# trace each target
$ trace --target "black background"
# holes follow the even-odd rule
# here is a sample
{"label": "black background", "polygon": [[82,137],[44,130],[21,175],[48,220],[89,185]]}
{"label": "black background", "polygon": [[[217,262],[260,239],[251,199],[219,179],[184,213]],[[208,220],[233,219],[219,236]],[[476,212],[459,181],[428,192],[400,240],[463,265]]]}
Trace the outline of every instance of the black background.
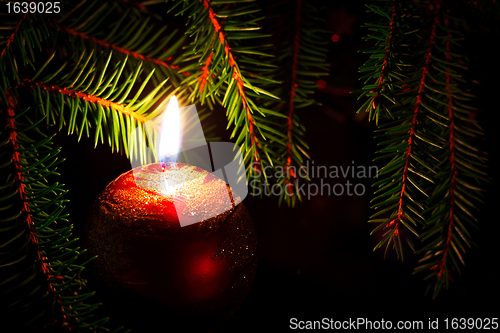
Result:
{"label": "black background", "polygon": [[[435,301],[424,295],[426,284],[422,282],[423,275],[411,275],[418,258],[406,251],[405,262],[400,262],[392,254],[383,260],[383,252],[372,252],[378,237],[369,235],[373,227],[366,222],[370,215],[371,179],[359,179],[367,187],[364,196],[332,195],[314,196],[292,208],[277,205],[277,198],[257,198],[249,196],[244,201],[256,226],[258,237],[258,269],[252,289],[238,312],[218,329],[219,333],[266,331],[281,332],[289,330],[289,320],[293,317],[303,320],[320,320],[325,317],[340,320],[362,317],[372,320],[423,320],[426,326],[429,318],[440,318],[442,326],[444,318],[459,317],[499,317],[497,301],[499,296],[498,279],[498,218],[496,213],[498,156],[491,148],[490,168],[493,177],[480,214],[480,229],[473,235],[480,247],[470,251],[466,258],[467,267],[443,296]],[[329,166],[372,165],[376,143],[373,139],[374,126],[355,113],[361,103],[345,92],[359,87],[357,69],[367,58],[357,51],[367,46],[361,39],[366,32],[359,25],[367,19],[362,5],[339,1],[329,4],[328,27],[341,38],[337,43],[331,42],[329,58],[331,75],[325,79],[327,86],[316,93],[323,105],[301,110],[299,114],[306,127],[311,157],[315,164]],[[92,140],[84,138],[78,143],[74,136],[58,138],[67,161],[61,166],[64,181],[68,186],[69,209],[77,237],[89,206],[103,188],[120,174],[129,170],[130,165],[125,157],[112,153],[106,145],[93,146]],[[500,73],[494,50],[498,35],[471,38],[470,49],[476,72],[484,82]],[[490,145],[497,141],[494,131],[496,124],[490,120],[498,109],[495,99],[498,83],[482,84],[478,91],[482,102],[482,116]],[[118,313],[111,317],[112,324],[140,326],[140,322],[156,318],[120,318]],[[213,120],[224,124],[224,110],[216,110]],[[159,331],[169,331],[169,320],[167,315]],[[345,179],[324,180],[334,184]],[[97,294],[96,300],[106,303]]]}

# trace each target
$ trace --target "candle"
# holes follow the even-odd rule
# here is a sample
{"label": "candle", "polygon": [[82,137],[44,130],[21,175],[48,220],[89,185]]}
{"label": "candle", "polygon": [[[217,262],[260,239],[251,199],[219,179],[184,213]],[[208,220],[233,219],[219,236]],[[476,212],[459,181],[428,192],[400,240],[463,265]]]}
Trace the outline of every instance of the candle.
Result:
{"label": "candle", "polygon": [[[155,155],[151,152],[147,156],[156,156],[158,162],[151,165],[144,174],[143,163],[137,160],[131,159],[132,169],[137,186],[151,190],[155,190],[157,194],[171,197],[175,193],[174,197],[181,196],[184,200],[173,200],[174,207],[177,211],[177,217],[181,226],[185,226],[205,220],[222,213],[238,205],[248,193],[245,170],[240,150],[235,144],[217,142],[208,144],[205,139],[196,109],[192,106],[179,109],[177,100],[174,95],[170,100],[165,113],[145,124],[144,132],[151,134],[141,138],[139,142],[157,142],[156,148],[146,147],[150,150],[158,148]],[[218,184],[228,184],[218,188],[217,196],[208,186],[201,186],[203,179],[209,174],[219,179]],[[196,172],[186,166],[179,168],[183,163],[209,171],[204,173]],[[138,127],[139,133],[133,133],[129,138],[136,139],[143,135],[143,131]],[[207,201],[212,203],[196,209],[195,206]],[[181,135],[182,126],[186,129],[187,133]],[[129,147],[136,147],[135,143],[129,141]],[[191,208],[190,212],[185,211]]]}
{"label": "candle", "polygon": [[[140,303],[132,296],[130,303],[123,299],[117,305],[127,311],[140,311],[148,308],[148,304],[160,305],[168,308],[169,313],[175,314],[171,320],[182,318],[197,318],[182,325],[201,325],[205,328],[213,328],[236,309],[249,291],[255,273],[256,263],[256,236],[252,222],[239,196],[229,184],[214,173],[193,165],[172,161],[180,146],[180,132],[175,128],[169,127],[168,131],[161,133],[159,147],[163,161],[139,166],[123,174],[113,181],[101,192],[89,214],[85,228],[85,244],[90,255],[98,256],[90,268],[93,280],[111,290],[125,292],[141,298]],[[164,117],[171,127],[178,122],[171,102]]]}

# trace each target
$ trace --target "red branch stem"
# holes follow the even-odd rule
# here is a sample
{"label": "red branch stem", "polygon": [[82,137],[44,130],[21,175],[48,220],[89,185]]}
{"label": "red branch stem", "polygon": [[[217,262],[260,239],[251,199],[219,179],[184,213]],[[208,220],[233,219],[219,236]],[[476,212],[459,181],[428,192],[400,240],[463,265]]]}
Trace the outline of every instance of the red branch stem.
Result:
{"label": "red branch stem", "polygon": [[[8,114],[6,128],[9,133],[10,143],[13,149],[12,158],[15,170],[14,173],[14,177],[18,186],[19,197],[22,203],[21,210],[26,222],[26,227],[29,234],[28,238],[35,252],[35,259],[40,266],[41,271],[47,282],[49,293],[52,295],[54,303],[58,303],[62,313],[64,312],[64,306],[61,305],[54,284],[50,281],[54,276],[51,272],[46,262],[46,259],[42,251],[38,245],[39,241],[36,233],[33,231],[34,225],[28,202],[28,197],[26,193],[26,187],[24,183],[24,178],[21,172],[22,168],[21,159],[19,152],[19,145],[17,135],[17,130],[15,121],[16,111],[19,107],[13,96],[7,91],[5,93],[8,103],[7,116]],[[64,323],[66,320],[66,316],[63,313],[62,318]],[[56,279],[60,280],[63,277],[57,276]]]}
{"label": "red branch stem", "polygon": [[[450,172],[451,176],[450,189],[450,204],[447,235],[443,256],[439,264],[438,272],[437,275],[441,279],[446,269],[445,264],[450,248],[454,225],[455,192],[456,190],[456,180],[458,173],[456,166],[456,160],[455,155],[456,151],[455,140],[455,128],[453,104],[453,98],[451,97],[451,89],[452,79],[450,74],[446,74],[445,77],[447,85],[446,90],[450,95],[448,98],[448,115],[450,120],[449,129],[449,146],[450,156],[449,156],[451,168]],[[450,41],[451,33],[447,32],[448,37],[445,43],[446,51],[450,51],[451,42]],[[451,55],[449,53],[445,53],[446,60],[450,62],[453,60]],[[449,19],[445,17],[444,22],[447,27],[449,24]]]}
{"label": "red branch stem", "polygon": [[110,107],[123,114],[130,117],[134,118],[140,122],[144,123],[149,120],[146,116],[141,115],[122,104],[116,103],[96,96],[87,94],[67,88],[63,88],[55,85],[49,85],[42,82],[36,82],[25,78],[21,80],[21,86],[28,87],[33,87],[37,86],[47,91],[60,93],[66,96],[81,98],[82,99],[90,102],[97,103],[105,107]]}
{"label": "red branch stem", "polygon": [[425,83],[431,61],[432,50],[434,46],[436,30],[439,23],[439,12],[441,4],[439,1],[436,6],[434,21],[432,27],[427,50],[420,80],[413,115],[411,121],[410,120],[411,127],[408,139],[408,146],[405,155],[405,162],[402,177],[402,186],[398,206],[398,212],[395,218],[388,223],[386,227],[395,226],[393,233],[397,238],[399,232],[400,221],[404,218],[403,206],[404,204],[404,197],[408,180],[409,168],[414,145],[414,136],[416,131],[418,118],[420,114],[421,104],[425,89]]}
{"label": "red branch stem", "polygon": [[[91,41],[97,44],[105,47],[110,48],[119,52],[133,57],[140,60],[145,61],[151,62],[164,67],[169,68],[176,70],[181,70],[179,66],[168,64],[167,62],[163,61],[141,54],[137,52],[128,50],[124,48],[114,44],[108,43],[104,41],[73,29],[62,25],[56,25],[59,29],[63,30],[72,35],[77,36],[83,39]],[[184,76],[188,76],[191,74],[187,72],[181,72]]]}
{"label": "red branch stem", "polygon": [[371,92],[375,92],[378,94],[374,97],[372,105],[375,110],[377,103],[380,98],[382,85],[384,79],[387,71],[387,65],[391,51],[394,35],[396,15],[396,0],[394,0],[392,9],[390,26],[389,31],[389,36],[387,42],[387,46],[385,50],[385,53],[381,69],[381,74],[377,83],[377,87]]}
{"label": "red branch stem", "polygon": [[8,48],[10,44],[14,41],[15,37],[15,35],[19,29],[21,25],[21,24],[28,14],[27,12],[19,21],[16,26],[12,34],[10,35],[4,48],[0,54],[0,58],[3,57],[4,54]]}
{"label": "red branch stem", "polygon": [[[294,103],[294,99],[296,95],[296,87],[298,86],[297,79],[297,72],[299,63],[298,60],[298,55],[300,51],[301,29],[300,30],[302,21],[301,17],[302,5],[302,0],[296,0],[295,30],[295,34],[293,42],[292,72],[291,89],[289,103],[287,123],[287,155],[288,155],[286,164],[287,174],[288,176],[288,170],[292,163],[292,145],[293,129]],[[290,195],[292,194],[291,184],[287,178],[286,182],[287,182]],[[294,177],[293,169],[291,171],[291,176]]]}
{"label": "red branch stem", "polygon": [[203,68],[202,69],[202,74],[199,79],[200,84],[199,87],[199,91],[202,92],[207,82],[207,79],[210,72],[210,64],[212,59],[213,53],[213,51],[212,50],[205,62],[205,64]]}
{"label": "red branch stem", "polygon": [[[244,89],[244,85],[241,74],[237,66],[227,40],[217,19],[214,11],[210,4],[209,0],[202,0],[204,6],[208,11],[209,17],[222,45],[225,45],[225,53],[229,58],[229,64],[233,71],[233,77],[236,81],[237,88],[241,98],[244,110],[246,111],[246,115],[248,120],[248,126],[249,134],[251,139],[252,147],[257,147],[258,143],[258,139],[255,135],[253,125],[254,127],[255,122],[253,118],[249,107],[246,100],[246,95]],[[255,161],[257,162],[259,161],[259,157],[255,149],[254,155]]]}

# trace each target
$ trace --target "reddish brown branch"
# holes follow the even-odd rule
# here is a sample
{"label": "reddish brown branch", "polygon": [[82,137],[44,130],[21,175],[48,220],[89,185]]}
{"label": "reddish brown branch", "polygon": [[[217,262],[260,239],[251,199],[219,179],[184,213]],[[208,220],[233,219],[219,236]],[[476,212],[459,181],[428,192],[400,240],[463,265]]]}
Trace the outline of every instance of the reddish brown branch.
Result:
{"label": "reddish brown branch", "polygon": [[213,53],[213,51],[212,51],[205,62],[205,64],[203,68],[202,69],[202,74],[199,79],[200,84],[199,87],[199,91],[202,92],[207,82],[207,79],[210,72],[210,64],[212,59]]}
{"label": "reddish brown branch", "polygon": [[[446,90],[450,97],[448,97],[448,115],[450,120],[449,129],[449,145],[450,156],[449,156],[451,168],[450,172],[451,176],[450,189],[449,195],[450,204],[447,235],[443,256],[439,264],[437,276],[440,280],[442,278],[446,269],[445,265],[449,251],[454,227],[455,203],[456,180],[458,173],[456,166],[456,160],[455,124],[454,111],[452,106],[453,104],[453,100],[451,90],[452,79],[450,74],[446,74],[445,77],[447,85]],[[445,47],[447,51],[451,51],[451,34],[448,30],[448,37],[445,43]],[[446,60],[450,62],[453,60],[451,55],[449,53],[445,53]],[[449,24],[449,19],[445,17],[444,22],[447,27]]]}
{"label": "reddish brown branch", "polygon": [[421,104],[425,89],[425,84],[431,61],[432,50],[434,46],[436,30],[439,23],[439,13],[441,4],[439,1],[436,6],[434,21],[432,27],[427,50],[416,99],[413,115],[411,121],[410,120],[411,127],[408,139],[408,146],[405,155],[405,162],[402,177],[402,187],[400,193],[398,205],[398,212],[395,218],[386,225],[386,227],[394,226],[394,236],[398,239],[397,237],[399,233],[400,222],[404,217],[403,207],[404,205],[404,197],[408,180],[409,168],[414,145],[414,136],[416,131],[418,118],[420,114]]}
{"label": "reddish brown branch", "polygon": [[[22,215],[25,219],[27,229],[29,234],[28,238],[35,252],[35,259],[40,266],[41,271],[47,282],[49,292],[53,298],[54,303],[58,303],[62,313],[64,312],[64,308],[61,304],[55,289],[54,283],[49,281],[55,276],[51,272],[46,262],[46,259],[42,251],[38,245],[39,241],[37,235],[34,231],[34,224],[28,201],[28,197],[26,193],[26,187],[24,183],[24,178],[21,171],[22,169],[21,158],[19,152],[19,146],[17,134],[17,129],[15,121],[16,111],[19,110],[19,106],[12,95],[6,91],[5,93],[8,103],[7,116],[8,114],[6,128],[9,133],[10,143],[13,149],[12,160],[15,168],[14,175],[18,188],[19,197],[22,203],[21,209]],[[66,320],[66,316],[62,314],[63,324]],[[56,279],[61,279],[62,277],[57,276]]]}
{"label": "reddish brown branch", "polygon": [[9,46],[14,40],[15,39],[15,35],[19,29],[21,25],[21,24],[28,14],[27,12],[19,21],[16,26],[13,32],[9,37],[5,46],[5,47],[0,54],[0,58],[3,57],[4,54]]}
{"label": "reddish brown branch", "polygon": [[[167,62],[163,61],[132,51],[126,49],[122,47],[104,41],[73,29],[62,25],[57,25],[58,28],[72,35],[77,36],[83,39],[88,40],[94,43],[114,50],[141,60],[151,62],[164,67],[169,68],[180,71],[180,67],[175,65],[168,64]],[[191,74],[187,72],[181,72],[184,76],[188,76]]]}
{"label": "reddish brown branch", "polygon": [[[288,171],[292,163],[292,154],[293,156],[292,147],[293,128],[294,104],[294,99],[296,95],[296,87],[298,86],[297,79],[297,72],[299,64],[298,59],[298,55],[300,51],[301,29],[300,31],[302,19],[301,21],[302,1],[300,0],[296,0],[295,30],[295,34],[293,42],[292,71],[291,75],[292,77],[291,83],[291,87],[288,111],[287,124],[287,155],[288,155],[286,163],[287,176],[290,176],[294,177],[293,169],[290,175],[288,175]],[[292,191],[291,184],[288,177],[287,178],[286,183],[288,186],[289,194],[292,195]]]}
{"label": "reddish brown branch", "polygon": [[119,112],[127,116],[134,118],[140,122],[144,123],[149,120],[146,116],[141,115],[122,104],[116,103],[96,96],[90,95],[70,89],[61,87],[54,85],[49,85],[42,82],[35,82],[28,79],[21,79],[21,86],[29,87],[33,87],[37,86],[47,91],[60,93],[66,96],[81,98],[82,99],[90,102],[99,104],[105,107],[110,107]]}
{"label": "reddish brown branch", "polygon": [[381,94],[382,84],[387,72],[387,66],[392,47],[394,36],[395,25],[396,15],[396,0],[394,0],[392,9],[390,27],[389,32],[389,36],[387,42],[388,44],[386,48],[384,57],[381,69],[381,74],[377,83],[377,87],[371,92],[376,92],[377,94],[373,99],[372,105],[374,109],[376,109],[377,103],[380,98]]}
{"label": "reddish brown branch", "polygon": [[[254,132],[254,128],[255,122],[253,118],[249,107],[248,106],[246,98],[246,94],[244,90],[244,85],[241,74],[237,66],[227,40],[217,19],[215,13],[210,5],[209,0],[202,0],[204,6],[208,11],[209,17],[222,45],[225,45],[225,53],[229,58],[229,64],[233,71],[233,79],[235,79],[238,90],[248,121],[248,126],[249,133],[251,140],[252,147],[257,147],[258,143],[258,140]],[[259,157],[255,149],[254,158],[257,163],[259,161]]]}

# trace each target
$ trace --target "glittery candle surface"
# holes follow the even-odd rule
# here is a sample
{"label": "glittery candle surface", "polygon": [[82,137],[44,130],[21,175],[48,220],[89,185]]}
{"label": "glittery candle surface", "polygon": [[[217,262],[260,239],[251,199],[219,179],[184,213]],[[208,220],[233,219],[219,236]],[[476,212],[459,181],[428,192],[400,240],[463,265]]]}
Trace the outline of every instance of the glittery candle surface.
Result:
{"label": "glittery candle surface", "polygon": [[[255,274],[257,240],[253,224],[243,203],[236,205],[230,187],[222,180],[200,168],[180,163],[163,166],[159,163],[140,167],[121,175],[106,187],[96,201],[89,215],[85,235],[89,255],[99,255],[91,271],[101,284],[124,289],[147,298],[175,305],[176,309],[207,313],[219,312],[228,315],[236,309],[250,289]],[[224,212],[200,222],[182,228],[179,223],[178,213],[194,219],[222,211]]]}

